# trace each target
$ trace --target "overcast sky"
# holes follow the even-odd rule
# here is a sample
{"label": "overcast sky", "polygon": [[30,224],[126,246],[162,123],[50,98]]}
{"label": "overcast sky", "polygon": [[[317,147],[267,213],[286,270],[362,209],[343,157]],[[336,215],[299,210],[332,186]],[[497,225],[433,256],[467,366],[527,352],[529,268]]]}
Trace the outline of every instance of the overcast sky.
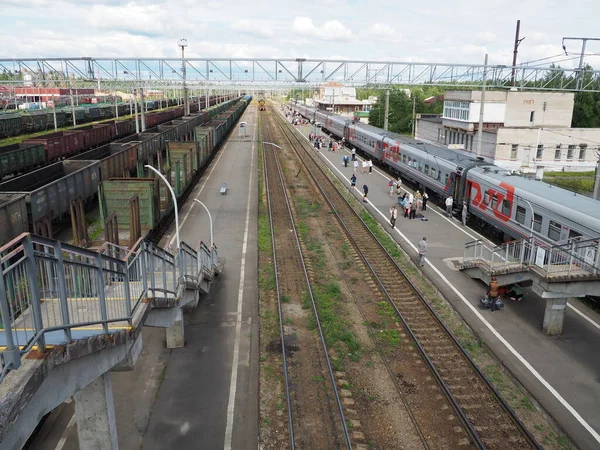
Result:
{"label": "overcast sky", "polygon": [[[256,1],[140,0],[136,1],[104,0],[0,0],[0,57],[113,56],[178,57],[177,39],[184,37],[188,40],[187,57],[287,57],[365,59],[430,62],[483,63],[483,55],[488,51],[491,64],[511,64],[516,20],[521,18],[521,34],[525,39],[520,46],[519,63],[550,57],[556,57],[535,64],[545,64],[555,60],[564,67],[575,67],[579,61],[572,59],[580,49],[581,41],[566,42],[569,56],[565,56],[561,46],[562,36],[599,37],[600,1],[576,0],[570,2],[553,0],[509,0],[490,2],[476,0],[409,2],[376,0],[260,0]],[[590,42],[585,53],[600,54],[600,42]],[[600,70],[600,56],[587,56],[586,61]]]}

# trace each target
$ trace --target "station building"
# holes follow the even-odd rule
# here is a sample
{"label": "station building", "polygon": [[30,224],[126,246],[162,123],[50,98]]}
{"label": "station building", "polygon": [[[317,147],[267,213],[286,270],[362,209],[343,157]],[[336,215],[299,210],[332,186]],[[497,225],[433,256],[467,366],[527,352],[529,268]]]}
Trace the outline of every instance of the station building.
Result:
{"label": "station building", "polygon": [[[501,167],[524,172],[533,172],[542,167],[547,170],[582,171],[595,169],[598,157],[596,152],[600,150],[600,129],[584,128],[571,128],[574,103],[574,93],[511,91],[488,91],[485,95],[481,157]],[[481,103],[481,91],[446,91],[444,98],[444,107],[442,116],[417,115],[416,138],[470,153],[477,153],[477,136]]]}
{"label": "station building", "polygon": [[313,99],[314,106],[318,109],[332,111],[337,114],[351,116],[356,112],[360,112],[369,111],[375,100],[371,98],[367,100],[358,100],[356,97],[356,89],[351,87],[335,86],[326,86],[318,89]]}

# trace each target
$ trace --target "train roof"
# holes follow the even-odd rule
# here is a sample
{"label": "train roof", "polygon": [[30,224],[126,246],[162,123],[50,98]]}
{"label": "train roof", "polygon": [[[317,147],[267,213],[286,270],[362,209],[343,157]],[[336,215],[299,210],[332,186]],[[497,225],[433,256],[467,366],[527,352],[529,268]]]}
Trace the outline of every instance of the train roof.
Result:
{"label": "train roof", "polygon": [[432,144],[427,143],[405,136],[392,132],[386,132],[380,128],[371,125],[360,123],[356,123],[353,125],[360,129],[363,129],[372,133],[385,136],[390,139],[399,142],[404,146],[406,145],[411,147],[418,151],[425,152],[433,156],[447,160],[459,164],[465,165],[471,162],[483,161],[478,159],[467,152],[463,152]]}
{"label": "train roof", "polygon": [[522,191],[541,198],[548,199],[557,205],[561,205],[577,211],[600,220],[600,201],[594,199],[544,182],[539,180],[518,175],[511,175],[510,171],[494,166],[489,165],[485,166],[481,166],[471,169],[470,174],[477,174],[484,178],[486,177],[498,182],[505,182],[515,187],[515,189]]}

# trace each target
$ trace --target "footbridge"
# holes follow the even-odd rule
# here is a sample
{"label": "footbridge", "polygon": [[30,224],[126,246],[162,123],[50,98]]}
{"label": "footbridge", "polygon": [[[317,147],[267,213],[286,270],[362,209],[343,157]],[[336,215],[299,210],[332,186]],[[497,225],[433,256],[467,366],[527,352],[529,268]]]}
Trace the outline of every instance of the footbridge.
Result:
{"label": "footbridge", "polygon": [[201,242],[196,250],[183,242],[175,252],[169,252],[142,238],[130,249],[107,243],[97,252],[26,233],[0,248],[1,275],[0,280],[0,448],[21,448],[44,415],[69,398],[74,397],[80,448],[117,449],[118,445],[111,384],[111,371],[132,370],[142,348],[142,326],[165,327],[167,347],[173,348],[184,346],[183,308],[196,307],[201,294],[207,294],[221,269],[216,246],[210,248]]}
{"label": "footbridge", "polygon": [[546,301],[546,305],[543,323],[543,330],[550,335],[562,334],[566,304],[569,297],[583,297],[587,295],[597,295],[600,290],[600,239],[575,239],[566,244],[553,246],[530,236],[530,238],[508,242],[495,247],[490,246],[479,240],[466,243],[462,262],[459,269],[472,278],[480,279],[489,285],[491,277],[495,276],[501,286],[518,283],[531,285],[534,291]]}

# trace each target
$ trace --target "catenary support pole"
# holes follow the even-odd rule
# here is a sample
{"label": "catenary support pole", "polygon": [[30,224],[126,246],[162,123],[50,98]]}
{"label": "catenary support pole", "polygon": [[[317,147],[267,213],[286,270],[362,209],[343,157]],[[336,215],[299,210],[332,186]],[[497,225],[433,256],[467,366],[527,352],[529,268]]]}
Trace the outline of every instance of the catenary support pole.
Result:
{"label": "catenary support pole", "polygon": [[143,88],[140,88],[140,100],[141,120],[141,132],[145,132],[146,131],[145,112],[145,101],[144,97]]}
{"label": "catenary support pole", "polygon": [[516,31],[513,54],[512,68],[511,75],[511,85],[514,86],[515,84],[515,67],[517,62],[518,48],[520,42],[519,38],[520,30],[520,20],[517,20]]}
{"label": "catenary support pole", "polygon": [[133,89],[133,93],[134,97],[133,99],[134,107],[134,117],[136,134],[140,132],[138,118],[137,96],[137,92],[136,89]]}
{"label": "catenary support pole", "polygon": [[485,96],[486,88],[487,74],[488,54],[485,54],[484,65],[483,81],[481,95],[481,101],[479,119],[477,138],[477,147],[476,156],[480,157],[482,150],[483,125],[484,119],[484,114]]}
{"label": "catenary support pole", "polygon": [[596,166],[595,182],[593,196],[594,199],[598,199],[598,198],[600,194],[600,155]]}
{"label": "catenary support pole", "polygon": [[412,120],[412,137],[415,138],[416,134],[416,98],[413,94],[413,101]]}
{"label": "catenary support pole", "polygon": [[387,91],[386,89],[385,100],[384,120],[384,124],[383,128],[387,132],[389,123],[388,124],[389,110],[389,99],[390,93],[389,88]]}

